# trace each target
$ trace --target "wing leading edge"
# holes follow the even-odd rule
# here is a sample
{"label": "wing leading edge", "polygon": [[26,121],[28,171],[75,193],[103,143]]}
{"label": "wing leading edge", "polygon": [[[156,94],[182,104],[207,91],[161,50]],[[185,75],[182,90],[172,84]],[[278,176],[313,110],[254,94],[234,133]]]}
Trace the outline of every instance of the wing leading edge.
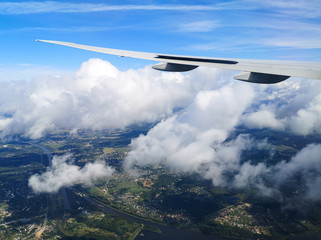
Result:
{"label": "wing leading edge", "polygon": [[58,41],[44,40],[35,40],[40,42],[44,42],[61,45],[91,51],[108,54],[115,55],[122,57],[127,57],[136,58],[155,61],[159,61],[159,63],[152,67],[157,70],[177,72],[181,72],[193,70],[199,66],[211,67],[228,69],[242,71],[242,72],[234,76],[235,79],[243,81],[268,84],[277,83],[285,80],[290,77],[295,77],[315,79],[321,80],[321,62],[307,62],[285,61],[262,60],[242,59],[212,58],[174,55],[131,51],[98,47]]}

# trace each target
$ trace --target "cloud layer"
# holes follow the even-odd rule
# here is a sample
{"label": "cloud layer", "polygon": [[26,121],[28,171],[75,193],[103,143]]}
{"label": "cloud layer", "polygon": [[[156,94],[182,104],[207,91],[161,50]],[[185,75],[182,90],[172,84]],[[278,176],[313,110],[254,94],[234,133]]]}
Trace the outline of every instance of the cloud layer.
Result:
{"label": "cloud layer", "polygon": [[207,179],[212,180],[214,186],[237,188],[256,188],[261,195],[275,198],[281,201],[287,199],[281,193],[284,186],[288,183],[296,182],[292,189],[297,192],[297,196],[302,196],[307,199],[321,199],[321,190],[317,187],[320,182],[321,173],[320,169],[321,163],[320,158],[321,144],[311,144],[300,150],[297,155],[271,166],[267,163],[257,163],[261,159],[245,159],[241,157],[244,150],[271,149],[267,139],[260,142],[247,135],[240,135],[234,139],[229,138],[234,129],[238,126],[245,126],[251,129],[271,129],[279,131],[287,131],[299,135],[320,134],[321,127],[319,119],[321,115],[321,90],[319,81],[294,80],[271,86],[261,85],[250,85],[245,83],[227,82],[213,86],[214,90],[201,90],[195,97],[193,102],[180,114],[162,121],[147,133],[132,141],[131,146],[132,150],[128,155],[124,167],[131,172],[137,167],[163,165],[177,172],[197,173]]}
{"label": "cloud layer", "polygon": [[320,134],[321,130],[320,118],[321,114],[321,100],[320,81],[296,81],[294,80],[281,83],[281,84],[269,87],[265,87],[265,90],[260,92],[256,101],[248,111],[242,116],[244,125],[250,128],[254,128],[258,129],[269,128],[277,130],[287,130],[299,135]]}
{"label": "cloud layer", "polygon": [[59,128],[77,129],[81,128],[98,130],[109,128],[123,128],[132,124],[144,122],[154,122],[166,116],[170,115],[175,108],[184,107],[192,97],[192,86],[183,80],[183,74],[166,74],[154,71],[148,67],[136,71],[132,70],[121,72],[109,63],[98,59],[92,59],[83,64],[77,73],[69,75],[43,77],[27,82],[2,82],[0,101],[1,99],[0,111],[2,115],[0,119],[0,129],[3,135],[14,134],[22,134],[26,137],[36,139],[44,136],[48,131]]}
{"label": "cloud layer", "polygon": [[99,3],[79,3],[74,3],[67,1],[62,2],[56,1],[34,1],[12,2],[0,2],[0,14],[26,14],[49,13],[78,13],[93,12],[116,11],[143,10],[191,11],[204,11],[227,10],[251,10],[263,8],[267,8],[274,12],[280,13],[284,15],[295,15],[293,16],[316,18],[320,16],[320,11],[318,10],[321,5],[317,0],[293,2],[288,0],[284,0],[276,2],[264,2],[256,0],[237,0],[233,1],[218,2],[214,4],[173,4],[169,1],[170,4],[166,4],[166,1],[161,4],[146,4],[136,5],[130,4],[114,5]]}
{"label": "cloud layer", "polygon": [[[163,121],[150,130],[146,136],[141,136],[131,142],[132,150],[127,157],[125,165],[125,169],[131,169],[136,166],[165,164],[174,170],[188,172],[197,172],[208,178],[213,178],[213,185],[221,185],[223,169],[233,166],[234,161],[238,161],[238,156],[241,150],[246,144],[246,138],[241,137],[236,140],[234,145],[224,143],[233,129],[237,124],[240,117],[243,112],[254,97],[254,92],[251,86],[236,83],[229,86],[224,86],[216,90],[208,91],[200,91],[196,96],[192,104],[187,107],[183,114],[169,118]],[[216,169],[215,175],[211,175],[211,172]]]}
{"label": "cloud layer", "polygon": [[0,3],[0,14],[26,14],[49,13],[80,13],[95,12],[118,11],[145,10],[153,11],[157,10],[178,11],[188,11],[192,10],[203,11],[216,10],[224,7],[219,4],[215,5],[196,5],[174,4],[145,5],[130,5],[126,4],[120,5],[115,5],[96,3],[73,3],[69,2],[47,1],[25,1],[23,2],[4,2]]}
{"label": "cloud layer", "polygon": [[[319,144],[312,144],[303,149],[293,158],[272,166],[263,163],[253,164],[254,159],[242,159],[243,150],[270,148],[268,139],[260,142],[249,135],[240,135],[235,138],[231,138],[233,131],[240,126],[252,129],[272,129],[278,131],[285,131],[304,136],[321,133],[321,88],[320,81],[293,79],[274,85],[257,85],[232,80],[232,72],[207,68],[200,68],[186,74],[153,71],[149,66],[136,70],[120,71],[108,62],[98,59],[92,59],[82,64],[78,73],[41,77],[28,81],[0,82],[0,127],[2,136],[17,134],[34,139],[40,138],[53,129],[89,129],[96,130],[112,128],[124,128],[134,124],[148,122],[159,123],[147,133],[133,140],[131,144],[132,150],[128,155],[124,167],[129,171],[134,171],[136,166],[157,165],[162,164],[177,172],[188,172],[197,173],[212,181],[215,186],[231,186],[235,188],[244,188],[252,184],[256,188],[264,195],[277,196],[284,183],[293,177],[302,176],[301,182],[308,198],[319,198],[319,193],[317,189],[321,174],[317,159],[321,150]],[[74,183],[106,175],[98,171],[98,175],[94,175],[90,170],[95,164],[82,169],[66,163],[67,156],[62,160],[57,159],[55,167],[44,174],[35,176],[30,179],[30,184],[36,192],[46,191],[47,186],[54,191],[64,185],[69,186]],[[64,177],[66,172],[56,170],[63,166],[75,177],[66,181]],[[112,172],[105,166],[107,176]],[[88,176],[84,179],[79,179],[79,175]],[[274,179],[270,183],[267,179]],[[279,177],[288,175],[288,178]]]}
{"label": "cloud layer", "polygon": [[97,161],[93,163],[88,163],[82,168],[73,164],[72,163],[72,156],[69,154],[61,156],[55,156],[52,160],[52,166],[47,171],[42,174],[38,175],[38,174],[31,176],[29,180],[29,185],[35,193],[54,193],[58,191],[62,187],[68,187],[78,183],[85,183],[89,184],[90,182],[99,178],[111,176],[114,170],[110,167],[105,165],[104,161]]}

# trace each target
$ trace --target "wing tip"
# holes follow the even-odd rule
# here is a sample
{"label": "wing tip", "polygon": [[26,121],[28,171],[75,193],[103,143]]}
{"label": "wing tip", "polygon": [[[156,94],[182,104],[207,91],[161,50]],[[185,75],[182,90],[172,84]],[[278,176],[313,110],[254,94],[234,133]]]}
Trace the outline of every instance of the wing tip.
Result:
{"label": "wing tip", "polygon": [[37,39],[34,41],[39,42],[53,42],[55,41],[47,40]]}

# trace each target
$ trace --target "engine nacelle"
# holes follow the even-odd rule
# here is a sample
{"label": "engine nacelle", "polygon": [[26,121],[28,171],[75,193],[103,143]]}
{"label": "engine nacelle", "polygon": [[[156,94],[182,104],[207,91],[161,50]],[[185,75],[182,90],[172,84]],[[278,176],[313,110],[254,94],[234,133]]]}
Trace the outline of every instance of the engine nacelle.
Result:
{"label": "engine nacelle", "polygon": [[272,84],[276,83],[281,82],[289,78],[290,76],[279,75],[273,74],[269,74],[253,72],[242,72],[234,76],[234,79],[242,81],[245,81],[255,83],[268,84]]}
{"label": "engine nacelle", "polygon": [[162,62],[152,66],[152,68],[158,70],[162,71],[177,72],[183,72],[192,70],[198,67],[199,66],[189,65],[180,64],[172,63]]}

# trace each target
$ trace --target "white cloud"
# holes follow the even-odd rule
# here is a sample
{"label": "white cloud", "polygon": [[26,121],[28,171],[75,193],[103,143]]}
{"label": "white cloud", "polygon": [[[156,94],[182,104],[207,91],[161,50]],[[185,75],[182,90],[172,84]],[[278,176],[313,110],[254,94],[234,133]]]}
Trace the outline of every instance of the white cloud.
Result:
{"label": "white cloud", "polygon": [[[321,127],[318,123],[320,106],[321,90],[319,81],[294,79],[277,85],[254,85],[235,82],[217,81],[212,90],[200,90],[190,105],[180,114],[162,121],[153,128],[146,134],[134,139],[131,144],[132,149],[127,156],[124,167],[130,172],[134,170],[136,166],[153,166],[164,165],[173,171],[182,172],[192,172],[211,180],[215,186],[238,188],[254,187],[261,195],[273,197],[282,201],[284,197],[281,193],[282,186],[290,180],[296,179],[298,172],[302,180],[302,186],[305,192],[300,196],[309,199],[321,197],[320,192],[317,188],[321,173],[318,159],[321,151],[321,145],[310,145],[303,149],[295,156],[287,162],[283,162],[270,166],[263,163],[256,163],[258,159],[241,159],[242,152],[247,149],[255,149],[262,150],[272,148],[267,139],[260,142],[245,135],[240,135],[235,139],[229,139],[230,134],[237,125],[245,125],[250,128],[269,128],[280,131],[290,131],[295,134],[305,135],[319,133]],[[273,157],[273,149],[268,153]]]}
{"label": "white cloud", "polygon": [[308,0],[293,1],[289,0],[271,1],[263,1],[253,0],[262,6],[263,7],[267,7],[275,11],[287,16],[294,16],[304,18],[317,18],[321,16],[321,10],[320,12],[321,5],[320,1],[316,0],[306,1]]}
{"label": "white cloud", "polygon": [[321,83],[316,80],[299,80],[291,79],[287,81],[273,86],[256,87],[257,98],[252,103],[242,117],[242,124],[250,128],[258,128],[256,129],[268,128],[276,130],[284,130],[289,131],[295,134],[302,135],[317,134],[321,133],[320,117],[321,113]]}
{"label": "white cloud", "polygon": [[48,131],[59,128],[76,129],[80,128],[91,129],[122,128],[132,124],[143,122],[154,122],[172,113],[174,108],[183,107],[192,100],[195,91],[189,81],[184,79],[184,75],[177,73],[166,73],[155,71],[148,66],[143,69],[122,72],[109,63],[98,59],[92,59],[83,64],[77,73],[57,76],[41,76],[31,81],[2,82],[0,112],[2,113],[1,122],[2,134],[22,134],[33,139],[43,137]]}
{"label": "white cloud", "polygon": [[221,8],[219,4],[217,5],[186,5],[182,4],[160,5],[112,5],[100,3],[74,3],[68,2],[46,1],[26,1],[22,2],[0,2],[0,14],[26,14],[49,13],[54,13],[58,12],[63,13],[81,13],[92,12],[115,11],[145,10],[149,10],[184,11],[203,11],[216,10]]}
{"label": "white cloud", "polygon": [[262,39],[263,46],[264,45],[278,47],[291,48],[310,49],[314,49],[321,48],[321,44],[319,40],[319,38],[321,34],[315,34],[315,31],[311,37],[307,37],[307,31],[303,31],[302,34],[306,34],[304,38],[300,37],[298,33],[290,34],[288,34],[292,36],[283,37],[281,36],[273,38],[266,39]]}
{"label": "white cloud", "polygon": [[225,143],[229,134],[237,124],[239,119],[243,112],[254,97],[254,92],[251,86],[235,82],[227,86],[224,86],[215,90],[200,91],[195,98],[193,103],[187,107],[184,113],[179,116],[173,117],[163,121],[150,130],[146,135],[133,140],[131,145],[132,149],[129,153],[125,163],[125,168],[130,171],[136,166],[154,165],[163,164],[176,171],[192,172],[196,172],[207,178],[212,180],[214,185],[222,185],[225,183],[224,178],[225,171],[233,171],[240,160],[240,154],[242,149],[246,148],[249,141],[246,136],[241,136],[235,140]]}
{"label": "white cloud", "polygon": [[84,183],[88,184],[95,180],[99,178],[111,176],[114,170],[110,167],[105,165],[104,161],[98,161],[91,163],[87,163],[84,167],[80,168],[78,165],[74,165],[70,162],[72,157],[70,154],[60,156],[55,156],[52,160],[52,166],[45,172],[41,174],[37,174],[30,177],[29,181],[29,185],[35,193],[53,193],[58,192],[61,187],[68,187],[80,183]]}
{"label": "white cloud", "polygon": [[263,178],[267,175],[271,175],[273,170],[272,169],[267,167],[264,163],[259,163],[256,165],[251,164],[250,161],[240,164],[239,168],[236,175],[235,175],[231,185],[231,187],[242,189],[243,188],[252,187],[256,187],[260,195],[266,196],[270,196],[274,195],[278,193],[278,189],[273,186],[272,188],[267,186],[266,183]]}
{"label": "white cloud", "polygon": [[138,166],[157,166],[161,164],[175,172],[181,172],[196,173],[206,179],[210,179],[214,186],[242,189],[247,188],[256,189],[258,194],[262,196],[272,197],[281,201],[287,200],[282,194],[282,187],[292,181],[301,181],[296,185],[290,186],[295,190],[301,190],[300,195],[294,197],[309,199],[321,199],[321,193],[319,185],[321,177],[321,164],[320,160],[321,148],[321,144],[312,144],[307,146],[300,151],[288,161],[283,161],[273,165],[269,166],[261,162],[255,163],[258,159],[241,159],[242,152],[247,149],[261,149],[265,143],[267,148],[270,145],[264,141],[255,141],[244,135],[239,135],[235,140],[226,141],[226,135],[212,129],[201,133],[196,129],[187,124],[179,124],[177,118],[173,118],[159,124],[155,127],[145,136],[141,136],[133,141],[131,145],[132,149],[125,162],[125,169],[131,172]]}
{"label": "white cloud", "polygon": [[252,114],[248,114],[243,122],[246,127],[253,128],[261,129],[265,128],[269,128],[279,130],[284,130],[283,121],[281,120],[276,119],[275,115],[274,113],[267,110],[261,110],[261,111],[250,113]]}
{"label": "white cloud", "polygon": [[219,27],[219,24],[216,22],[212,21],[208,21],[204,20],[205,21],[197,21],[181,24],[178,27],[178,31],[185,32],[208,32],[212,31],[218,27]]}
{"label": "white cloud", "polygon": [[273,176],[279,186],[285,183],[290,179],[301,179],[302,183],[306,188],[304,193],[304,197],[308,199],[321,199],[321,192],[319,182],[320,184],[321,168],[321,164],[320,160],[321,152],[321,144],[310,144],[304,148],[299,152],[288,162],[282,162],[277,164],[274,168],[275,172]]}
{"label": "white cloud", "polygon": [[321,93],[315,97],[312,101],[308,103],[306,108],[302,108],[298,110],[296,115],[292,117],[289,121],[289,126],[292,131],[298,134],[302,135],[306,135],[315,133],[320,134],[321,132]]}

